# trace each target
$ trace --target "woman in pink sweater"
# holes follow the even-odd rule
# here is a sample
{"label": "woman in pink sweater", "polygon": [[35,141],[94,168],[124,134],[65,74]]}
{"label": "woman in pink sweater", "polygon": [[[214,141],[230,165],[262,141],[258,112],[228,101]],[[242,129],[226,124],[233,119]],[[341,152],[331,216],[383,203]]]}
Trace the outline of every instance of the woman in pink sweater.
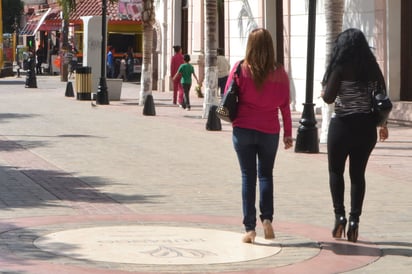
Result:
{"label": "woman in pink sweater", "polygon": [[[282,66],[276,62],[272,37],[266,29],[259,28],[252,31],[249,35],[244,62],[242,63],[240,76],[236,79],[240,88],[237,118],[233,122],[233,142],[240,166],[242,178],[242,197],[243,223],[245,227],[246,233],[243,237],[243,243],[253,243],[256,236],[256,189],[257,177],[259,181],[259,199],[260,219],[263,224],[265,239],[271,239],[275,237],[272,225],[274,208],[273,197],[273,173],[275,158],[278,147],[280,131],[279,110],[282,116],[283,126],[283,139],[285,150],[293,147],[291,114],[290,109],[289,78]],[[235,77],[236,63],[229,76],[228,83]],[[227,84],[226,91],[229,85]]]}

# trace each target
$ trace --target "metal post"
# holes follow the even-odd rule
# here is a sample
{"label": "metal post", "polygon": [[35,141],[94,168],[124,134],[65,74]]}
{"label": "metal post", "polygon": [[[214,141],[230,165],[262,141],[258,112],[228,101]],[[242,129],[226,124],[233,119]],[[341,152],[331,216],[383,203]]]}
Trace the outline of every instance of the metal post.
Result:
{"label": "metal post", "polygon": [[314,66],[315,42],[316,14],[316,0],[309,0],[308,29],[307,61],[306,98],[299,127],[295,147],[295,152],[318,153],[319,151],[318,130],[316,126],[316,120],[314,110],[313,98]]}
{"label": "metal post", "polygon": [[15,16],[14,25],[15,34],[14,41],[14,48],[13,46],[14,54],[14,59],[16,67],[17,75],[18,79],[20,76],[20,67],[19,52],[17,51],[19,42],[19,25],[17,22],[17,16]]}
{"label": "metal post", "polygon": [[107,34],[106,25],[107,1],[108,0],[102,0],[102,32],[101,53],[101,74],[99,82],[97,95],[96,98],[96,104],[105,105],[109,104],[108,93],[107,89],[106,74],[106,32]]}

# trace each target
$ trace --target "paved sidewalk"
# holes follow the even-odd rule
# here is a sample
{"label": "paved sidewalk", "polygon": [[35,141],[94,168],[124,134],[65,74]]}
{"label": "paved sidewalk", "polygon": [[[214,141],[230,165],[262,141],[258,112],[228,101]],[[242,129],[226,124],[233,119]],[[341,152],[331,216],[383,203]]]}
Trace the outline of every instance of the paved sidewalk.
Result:
{"label": "paved sidewalk", "polygon": [[[171,104],[172,92],[154,92],[156,116],[143,116],[143,106],[137,105],[141,85],[123,82],[122,99],[106,105],[92,106],[91,102],[64,96],[66,85],[56,76],[38,76],[38,89],[24,88],[24,78],[0,78],[0,273],[343,273],[409,273],[412,268],[412,178],[412,128],[390,124],[390,137],[386,142],[377,144],[368,166],[366,199],[360,225],[360,241],[355,244],[330,238],[333,221],[327,174],[326,147],[321,143],[319,154],[306,154],[280,148],[275,166],[275,241],[268,242],[261,238],[262,230],[258,226],[258,241],[254,246],[239,243],[243,232],[241,223],[240,174],[231,141],[231,126],[222,122],[222,131],[206,131],[206,120],[202,118],[202,101],[192,92],[192,109],[188,112]],[[295,138],[301,113],[293,113]],[[349,206],[349,185],[346,197]]]}

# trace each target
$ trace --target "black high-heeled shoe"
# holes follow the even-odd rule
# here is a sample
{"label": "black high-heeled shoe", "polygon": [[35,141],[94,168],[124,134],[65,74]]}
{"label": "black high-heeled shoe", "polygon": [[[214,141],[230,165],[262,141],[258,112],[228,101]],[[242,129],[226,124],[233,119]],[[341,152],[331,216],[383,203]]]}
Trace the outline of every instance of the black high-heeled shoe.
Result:
{"label": "black high-heeled shoe", "polygon": [[358,222],[352,221],[350,221],[347,233],[347,237],[348,241],[353,242],[357,242],[358,236],[358,232],[359,226]]}
{"label": "black high-heeled shoe", "polygon": [[335,225],[332,231],[332,236],[335,238],[342,238],[342,233],[345,238],[345,230],[347,222],[347,219],[343,216],[337,216],[335,220]]}

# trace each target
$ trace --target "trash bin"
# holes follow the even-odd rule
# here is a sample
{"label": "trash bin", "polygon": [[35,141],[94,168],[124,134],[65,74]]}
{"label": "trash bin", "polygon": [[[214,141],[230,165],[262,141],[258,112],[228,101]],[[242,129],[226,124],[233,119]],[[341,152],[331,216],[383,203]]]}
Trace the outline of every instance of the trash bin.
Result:
{"label": "trash bin", "polygon": [[75,84],[77,96],[77,100],[91,100],[92,83],[91,68],[92,67],[79,67],[76,69],[76,73]]}

